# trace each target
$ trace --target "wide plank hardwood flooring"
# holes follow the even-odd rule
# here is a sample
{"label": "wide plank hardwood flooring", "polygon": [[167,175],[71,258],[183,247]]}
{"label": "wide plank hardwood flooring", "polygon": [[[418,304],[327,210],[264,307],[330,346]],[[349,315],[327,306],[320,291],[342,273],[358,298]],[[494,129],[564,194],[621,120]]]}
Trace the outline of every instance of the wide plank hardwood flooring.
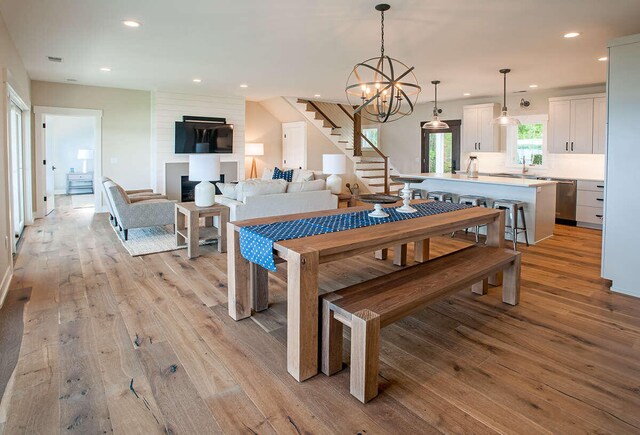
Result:
{"label": "wide plank hardwood flooring", "polygon": [[[132,258],[120,244],[105,214],[94,215],[91,209],[73,209],[68,198],[60,197],[56,211],[27,229],[17,260],[10,295],[28,295],[25,304],[6,304],[0,313],[4,317],[13,309],[23,309],[23,327],[3,329],[17,335],[0,343],[19,343],[19,358],[1,359],[15,365],[0,404],[0,433],[123,433],[127,434],[180,433],[318,433],[370,434],[389,433],[560,433],[640,433],[640,300],[610,292],[599,276],[601,235],[598,231],[558,226],[554,237],[523,251],[522,300],[516,308],[500,303],[501,288],[492,288],[486,297],[463,292],[382,330],[379,397],[365,406],[349,395],[349,368],[330,378],[321,374],[304,383],[297,383],[286,371],[286,286],[283,265],[270,278],[270,309],[237,323],[226,314],[226,257],[211,247],[203,248],[201,257],[190,261],[183,250]],[[332,291],[397,269],[390,261],[375,261],[371,254],[321,266],[321,291]],[[431,255],[441,255],[466,245],[463,237],[433,239]],[[348,362],[348,343],[345,339],[345,358]]]}

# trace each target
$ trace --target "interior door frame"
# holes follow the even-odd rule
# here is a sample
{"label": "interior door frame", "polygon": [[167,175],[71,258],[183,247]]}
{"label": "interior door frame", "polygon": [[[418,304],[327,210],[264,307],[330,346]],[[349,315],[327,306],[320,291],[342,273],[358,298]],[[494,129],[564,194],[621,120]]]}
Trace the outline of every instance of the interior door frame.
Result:
{"label": "interior door frame", "polygon": [[290,168],[289,164],[285,164],[285,137],[286,133],[285,131],[287,127],[295,128],[302,127],[304,131],[303,151],[303,163],[302,168],[307,169],[308,159],[307,144],[308,140],[307,123],[306,121],[298,121],[294,122],[290,122],[282,123],[282,143],[283,147],[282,158],[283,165]]}
{"label": "interior door frame", "polygon": [[[7,152],[7,166],[9,174],[11,173],[12,152],[10,143],[11,139],[11,105],[12,103],[22,111],[21,115],[22,155],[23,172],[22,177],[22,182],[24,190],[24,202],[23,206],[24,220],[25,227],[33,224],[32,177],[31,127],[30,107],[12,87],[9,83],[6,83],[6,97],[5,101],[6,105],[6,126],[5,130],[6,134]],[[13,177],[9,175],[8,180],[8,196],[10,211],[10,215],[9,220],[11,229],[10,234],[14,234],[13,209],[16,206],[13,203]],[[12,244],[12,250],[15,254],[16,246],[16,242],[14,238]]]}
{"label": "interior door frame", "polygon": [[45,124],[46,116],[58,116],[89,117],[95,119],[94,163],[93,161],[94,179],[95,213],[104,211],[104,201],[101,187],[102,171],[102,118],[103,114],[102,110],[38,106],[34,106],[35,122],[36,181],[36,218],[44,218],[46,211],[46,206],[45,202],[46,192],[46,153]]}
{"label": "interior door frame", "polygon": [[452,133],[452,162],[453,163],[452,171],[460,170],[461,144],[461,128],[462,120],[446,120],[445,122],[449,125],[449,129],[440,130],[434,131],[426,130],[422,128],[427,121],[420,122],[421,140],[421,173],[429,173],[427,150],[428,148],[428,142],[427,138],[429,133]]}

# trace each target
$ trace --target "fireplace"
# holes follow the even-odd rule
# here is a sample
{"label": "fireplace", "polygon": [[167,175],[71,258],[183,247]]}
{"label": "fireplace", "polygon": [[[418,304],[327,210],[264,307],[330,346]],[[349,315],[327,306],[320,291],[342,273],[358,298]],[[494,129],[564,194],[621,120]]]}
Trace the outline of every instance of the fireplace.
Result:
{"label": "fireplace", "polygon": [[[195,186],[200,182],[196,181],[190,181],[188,175],[182,175],[181,178],[181,202],[191,202],[195,201],[194,194]],[[221,173],[220,179],[215,181],[210,181],[213,183],[220,182],[225,183],[225,175]],[[216,191],[216,195],[220,195],[222,192],[215,186]]]}
{"label": "fireplace", "polygon": [[[183,201],[193,201],[193,190],[197,182],[189,182],[188,178],[189,170],[188,162],[167,162],[165,165],[165,190],[166,194],[170,200]],[[219,181],[230,182],[238,182],[238,169],[239,165],[238,161],[221,161],[221,176]],[[217,188],[216,191],[219,195],[220,192]]]}

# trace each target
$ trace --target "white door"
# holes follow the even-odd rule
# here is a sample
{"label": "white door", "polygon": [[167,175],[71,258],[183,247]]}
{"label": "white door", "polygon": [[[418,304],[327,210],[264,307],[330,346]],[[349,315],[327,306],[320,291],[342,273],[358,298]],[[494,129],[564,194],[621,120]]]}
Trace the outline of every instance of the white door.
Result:
{"label": "white door", "polygon": [[606,130],[607,118],[606,114],[607,106],[606,97],[594,98],[594,110],[593,141],[594,139],[593,148],[593,154],[605,154],[606,144]]}
{"label": "white door", "polygon": [[570,152],[571,114],[571,102],[567,100],[568,101],[553,101],[549,103],[549,138],[550,142],[549,149],[550,153],[566,153]]}
{"label": "white door", "polygon": [[45,154],[46,176],[45,184],[46,184],[45,194],[46,202],[46,216],[53,211],[55,207],[55,181],[54,172],[56,169],[54,159],[53,139],[51,141],[48,132],[46,129],[46,116],[45,119],[45,130],[44,134],[45,146]]}
{"label": "white door", "polygon": [[287,168],[301,168],[306,169],[307,165],[307,141],[306,122],[301,122],[283,123],[282,126],[283,137],[282,141],[283,145],[283,166]]}
{"label": "white door", "polygon": [[25,225],[25,215],[24,150],[22,126],[22,110],[12,102],[10,104],[10,147],[11,165],[11,174],[12,206],[11,219],[14,237],[14,252]]}
{"label": "white door", "polygon": [[574,153],[590,154],[593,153],[593,109],[594,103],[592,98],[571,100],[571,128],[570,151]]}
{"label": "white door", "polygon": [[474,152],[478,151],[478,108],[463,108],[462,133],[462,137],[463,141],[462,146],[464,152]]}

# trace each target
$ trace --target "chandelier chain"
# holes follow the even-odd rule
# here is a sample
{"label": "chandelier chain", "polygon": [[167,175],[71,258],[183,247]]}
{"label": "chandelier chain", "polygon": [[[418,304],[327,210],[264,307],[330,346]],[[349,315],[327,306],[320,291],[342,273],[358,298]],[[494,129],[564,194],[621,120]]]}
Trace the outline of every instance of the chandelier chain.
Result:
{"label": "chandelier chain", "polygon": [[384,11],[381,11],[381,56],[384,57]]}

